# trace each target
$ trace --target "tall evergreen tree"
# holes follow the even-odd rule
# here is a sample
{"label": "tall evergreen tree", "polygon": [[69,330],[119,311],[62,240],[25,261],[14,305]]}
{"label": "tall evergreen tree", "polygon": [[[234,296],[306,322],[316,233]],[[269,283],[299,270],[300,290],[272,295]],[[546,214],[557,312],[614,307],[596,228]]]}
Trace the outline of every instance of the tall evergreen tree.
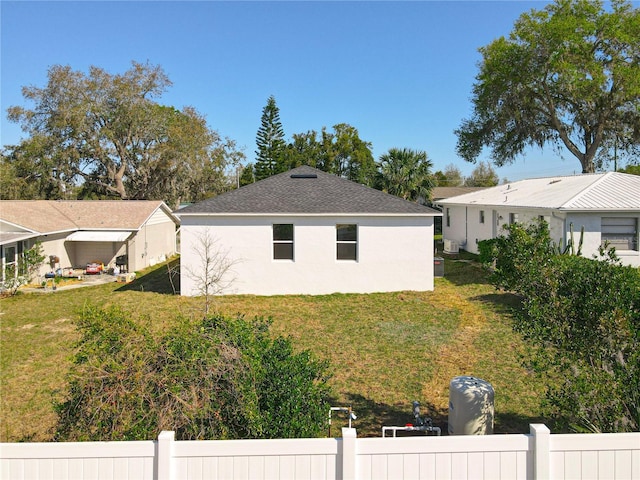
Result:
{"label": "tall evergreen tree", "polygon": [[279,108],[277,107],[275,98],[272,94],[268,99],[266,106],[263,109],[261,120],[261,125],[257,133],[256,141],[257,147],[255,169],[255,181],[261,180],[277,173],[280,173],[286,170],[284,159],[284,154],[286,147],[283,129],[279,115]]}
{"label": "tall evergreen tree", "polygon": [[248,163],[243,169],[239,180],[240,186],[244,186],[255,182],[254,167],[252,163]]}

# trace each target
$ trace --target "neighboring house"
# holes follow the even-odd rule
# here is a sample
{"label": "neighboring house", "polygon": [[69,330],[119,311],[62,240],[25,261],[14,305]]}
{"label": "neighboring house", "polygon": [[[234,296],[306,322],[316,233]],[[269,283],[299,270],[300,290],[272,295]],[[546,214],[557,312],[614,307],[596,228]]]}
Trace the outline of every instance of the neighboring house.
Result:
{"label": "neighboring house", "polygon": [[442,213],[431,209],[309,167],[303,166],[187,207],[175,212],[181,222],[181,295],[199,295],[198,278],[202,273],[202,239],[207,234],[215,243],[214,252],[220,252],[233,266],[226,281],[231,283],[226,293],[256,294],[260,295],[293,294],[361,293],[409,290],[424,291],[434,289],[434,251],[433,246],[434,218]]}
{"label": "neighboring house", "polygon": [[129,271],[138,270],[157,263],[176,252],[176,229],[178,221],[166,204],[160,201],[86,201],[30,200],[14,201],[0,201],[0,255],[4,272],[4,266],[15,261],[22,252],[40,241],[43,247],[46,260],[40,274],[59,268],[84,268],[87,263],[98,262],[105,266],[118,264]]}
{"label": "neighboring house", "polygon": [[438,202],[443,208],[443,236],[446,244],[456,244],[472,253],[478,253],[478,242],[505,234],[504,226],[514,222],[527,223],[543,218],[549,225],[552,238],[564,246],[570,240],[572,227],[576,246],[580,237],[580,230],[584,226],[583,256],[588,257],[598,253],[599,247],[607,242],[613,247],[623,264],[640,266],[638,227],[640,220],[640,176],[611,172],[605,173],[530,179],[508,183],[476,192],[445,199]]}
{"label": "neighboring house", "polygon": [[[487,187],[473,187],[457,186],[455,187],[433,187],[431,194],[431,200],[428,202],[430,207],[440,210],[443,208],[439,204],[440,201],[447,198],[456,196],[481,190]],[[435,220],[435,231],[436,235],[442,234],[442,217],[437,217]]]}

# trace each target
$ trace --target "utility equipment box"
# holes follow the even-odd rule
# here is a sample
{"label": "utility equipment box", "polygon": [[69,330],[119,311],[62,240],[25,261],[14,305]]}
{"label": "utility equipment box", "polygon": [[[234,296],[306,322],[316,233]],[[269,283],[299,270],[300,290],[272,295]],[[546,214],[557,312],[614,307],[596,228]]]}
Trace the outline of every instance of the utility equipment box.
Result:
{"label": "utility equipment box", "polygon": [[494,390],[491,384],[481,379],[469,376],[460,376],[452,379],[450,383],[450,392],[448,426],[448,434],[453,435],[484,435],[493,433],[494,411]]}
{"label": "utility equipment box", "polygon": [[455,241],[447,239],[443,239],[444,246],[444,250],[443,248],[444,253],[451,254],[455,254],[459,253],[459,244]]}

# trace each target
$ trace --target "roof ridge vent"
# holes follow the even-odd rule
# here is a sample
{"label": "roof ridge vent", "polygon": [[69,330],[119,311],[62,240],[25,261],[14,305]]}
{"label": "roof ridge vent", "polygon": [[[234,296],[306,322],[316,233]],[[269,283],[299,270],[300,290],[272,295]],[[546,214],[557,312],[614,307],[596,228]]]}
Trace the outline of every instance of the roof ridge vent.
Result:
{"label": "roof ridge vent", "polygon": [[317,178],[317,174],[313,173],[306,173],[304,174],[292,174],[291,173],[290,178],[295,179],[302,179],[300,178],[310,179]]}

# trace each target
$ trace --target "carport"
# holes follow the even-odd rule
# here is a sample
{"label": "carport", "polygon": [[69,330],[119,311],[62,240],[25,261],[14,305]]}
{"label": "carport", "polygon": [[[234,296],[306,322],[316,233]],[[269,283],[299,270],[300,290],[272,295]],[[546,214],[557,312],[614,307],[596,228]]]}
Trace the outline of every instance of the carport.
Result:
{"label": "carport", "polygon": [[118,256],[126,255],[128,250],[128,246],[127,242],[134,232],[128,231],[109,231],[87,230],[74,232],[66,238],[65,247],[74,265],[79,266],[94,262],[99,262],[105,265],[113,264]]}

